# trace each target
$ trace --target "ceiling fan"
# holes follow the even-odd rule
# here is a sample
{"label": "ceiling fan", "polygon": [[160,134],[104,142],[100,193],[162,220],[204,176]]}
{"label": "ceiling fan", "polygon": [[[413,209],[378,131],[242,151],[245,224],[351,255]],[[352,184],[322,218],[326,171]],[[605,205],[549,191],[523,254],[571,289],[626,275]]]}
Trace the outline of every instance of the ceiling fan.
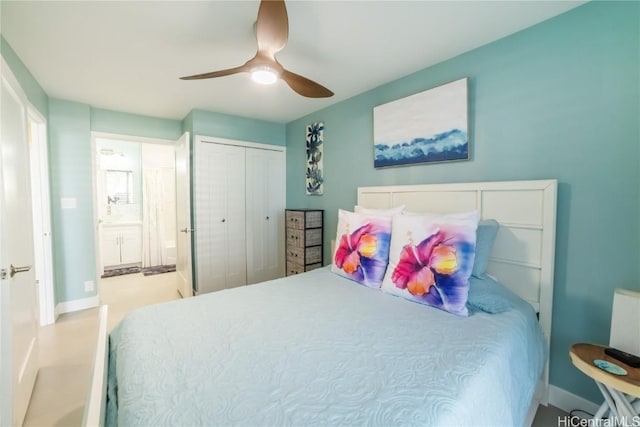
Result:
{"label": "ceiling fan", "polygon": [[288,17],[284,0],[261,0],[255,27],[258,48],[255,56],[239,67],[184,77],[180,78],[184,80],[194,80],[220,77],[243,72],[250,72],[253,80],[259,83],[267,84],[274,83],[279,78],[289,85],[294,91],[303,96],[313,98],[323,98],[333,96],[333,92],[321,85],[307,78],[287,70],[275,59],[275,54],[284,48],[288,39]]}

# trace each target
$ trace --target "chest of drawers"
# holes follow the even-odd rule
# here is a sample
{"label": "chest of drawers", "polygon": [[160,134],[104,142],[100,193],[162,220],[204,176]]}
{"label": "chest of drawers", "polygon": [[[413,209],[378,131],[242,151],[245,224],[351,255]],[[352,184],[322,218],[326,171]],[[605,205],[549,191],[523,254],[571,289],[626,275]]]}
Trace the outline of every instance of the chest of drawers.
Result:
{"label": "chest of drawers", "polygon": [[286,274],[287,276],[309,271],[322,266],[323,248],[323,217],[324,211],[315,209],[287,209],[285,214],[286,228]]}

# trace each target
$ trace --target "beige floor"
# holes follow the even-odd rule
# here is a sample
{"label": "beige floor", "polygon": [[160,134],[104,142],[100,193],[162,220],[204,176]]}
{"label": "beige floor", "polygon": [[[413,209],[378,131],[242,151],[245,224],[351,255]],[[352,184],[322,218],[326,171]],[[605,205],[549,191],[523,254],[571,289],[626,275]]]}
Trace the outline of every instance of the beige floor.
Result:
{"label": "beige floor", "polygon": [[[42,327],[40,331],[40,367],[32,397],[24,422],[24,426],[81,426],[85,399],[89,388],[98,322],[98,308],[62,315],[54,325]],[[101,280],[100,285],[101,302],[109,306],[108,327],[110,331],[129,311],[145,305],[167,301],[179,298],[176,285],[176,273],[167,273],[157,275],[145,276],[138,274],[120,276]]]}
{"label": "beige floor", "polygon": [[[98,309],[91,309],[78,312],[62,315],[54,325],[43,327],[40,334],[40,355],[41,365],[30,405],[25,420],[24,426],[56,426],[73,427],[81,425],[85,400],[91,376],[91,363],[94,351]],[[134,309],[145,305],[167,301],[179,298],[176,288],[176,277],[174,272],[153,276],[145,276],[138,274],[101,279],[101,301],[109,306],[109,331],[119,322],[125,314]],[[559,426],[558,417],[566,417],[566,413],[552,406],[540,408],[533,423],[533,427]]]}

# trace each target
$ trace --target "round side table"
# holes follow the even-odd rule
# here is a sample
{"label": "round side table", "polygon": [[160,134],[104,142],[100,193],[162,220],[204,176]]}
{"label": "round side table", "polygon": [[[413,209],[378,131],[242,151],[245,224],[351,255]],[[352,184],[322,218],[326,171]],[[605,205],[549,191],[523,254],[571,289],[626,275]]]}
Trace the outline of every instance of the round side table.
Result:
{"label": "round side table", "polygon": [[[624,425],[637,425],[640,406],[640,369],[631,367],[605,354],[605,346],[583,343],[579,343],[572,346],[569,354],[572,362],[579,370],[596,382],[605,399],[603,404],[593,418],[601,419],[608,410],[611,416],[621,418]],[[598,359],[608,361],[623,368],[627,371],[627,375],[615,375],[595,366],[593,362]]]}

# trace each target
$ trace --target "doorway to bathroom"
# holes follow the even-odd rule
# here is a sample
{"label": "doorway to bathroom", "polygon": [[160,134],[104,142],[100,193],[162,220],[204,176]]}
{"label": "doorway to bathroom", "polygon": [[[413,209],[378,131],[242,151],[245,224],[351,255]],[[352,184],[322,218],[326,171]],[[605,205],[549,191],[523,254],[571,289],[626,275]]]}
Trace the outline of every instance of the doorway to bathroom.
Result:
{"label": "doorway to bathroom", "polygon": [[[141,295],[151,295],[162,286],[161,292],[177,295],[176,258],[176,204],[175,141],[170,141],[97,133],[92,136],[94,152],[94,181],[95,185],[94,210],[96,218],[96,241],[97,267],[100,284],[98,288],[102,300],[109,299],[114,295],[122,295],[126,299],[134,285],[153,288],[151,293],[145,292]],[[113,287],[117,287],[119,292],[113,293]]]}

